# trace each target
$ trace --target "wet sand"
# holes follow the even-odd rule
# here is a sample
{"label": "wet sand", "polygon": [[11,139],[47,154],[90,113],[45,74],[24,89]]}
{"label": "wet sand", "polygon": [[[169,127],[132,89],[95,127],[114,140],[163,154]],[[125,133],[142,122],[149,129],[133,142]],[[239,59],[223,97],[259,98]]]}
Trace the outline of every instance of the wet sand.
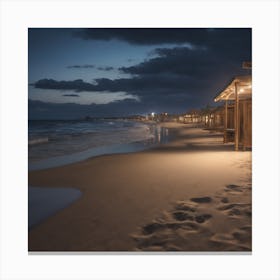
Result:
{"label": "wet sand", "polygon": [[251,251],[251,151],[234,152],[234,146],[222,144],[222,134],[180,124],[165,123],[174,137],[174,141],[151,150],[136,153],[100,156],[66,166],[43,170],[29,172],[29,185],[45,187],[67,187],[76,188],[84,194],[68,207],[58,212],[30,230],[28,244],[29,251],[101,251],[105,252],[120,251]]}

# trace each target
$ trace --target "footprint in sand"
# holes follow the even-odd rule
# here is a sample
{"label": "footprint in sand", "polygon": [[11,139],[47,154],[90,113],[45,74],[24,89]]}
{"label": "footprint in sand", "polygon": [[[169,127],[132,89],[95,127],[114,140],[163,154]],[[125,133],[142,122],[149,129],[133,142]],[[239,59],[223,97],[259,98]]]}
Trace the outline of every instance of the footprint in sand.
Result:
{"label": "footprint in sand", "polygon": [[181,201],[177,202],[177,203],[174,208],[177,210],[181,210],[186,211],[195,212],[196,210],[196,204],[187,202],[185,201]]}
{"label": "footprint in sand", "polygon": [[160,229],[163,229],[165,226],[165,224],[159,223],[155,223],[157,222],[148,224],[142,228],[142,233],[146,235],[149,234],[151,234]]}
{"label": "footprint in sand", "polygon": [[225,186],[224,192],[217,195],[217,198],[220,198],[221,203],[216,209],[224,212],[229,216],[233,217],[246,216],[250,218],[252,214],[251,207],[251,203],[228,203],[231,201],[229,200],[238,201],[238,195],[247,196],[251,194],[251,185],[247,186],[241,186],[232,184]]}
{"label": "footprint in sand", "polygon": [[137,245],[137,249],[141,250],[150,251],[176,251],[183,250],[172,244],[172,240],[180,238],[180,232],[186,234],[190,233],[195,234],[205,234],[205,230],[209,234],[207,230],[200,226],[213,216],[209,214],[198,214],[197,209],[200,203],[208,203],[212,201],[211,197],[197,197],[191,199],[188,201],[180,201],[175,204],[173,208],[175,211],[164,212],[164,213],[161,217],[157,217],[153,222],[145,225],[141,229],[141,234],[132,236],[135,241]]}
{"label": "footprint in sand", "polygon": [[198,223],[203,223],[208,220],[213,216],[209,214],[201,214],[203,215],[199,215],[195,217],[195,221]]}
{"label": "footprint in sand", "polygon": [[219,210],[229,210],[235,208],[246,208],[252,204],[244,203],[232,203],[230,204],[224,205],[220,207],[216,208]]}
{"label": "footprint in sand", "polygon": [[191,198],[190,200],[197,203],[210,203],[212,200],[212,198],[207,196],[205,197],[201,197]]}
{"label": "footprint in sand", "polygon": [[232,193],[237,192],[243,192],[242,187],[237,185],[227,185],[225,189],[226,192],[234,192]]}
{"label": "footprint in sand", "polygon": [[157,251],[162,251],[163,246],[170,241],[171,237],[167,234],[163,232],[156,235],[146,236],[141,236],[134,235],[133,238],[136,241],[138,249],[147,250],[147,248],[152,247],[157,247]]}
{"label": "footprint in sand", "polygon": [[251,242],[251,234],[248,233],[248,232],[241,230],[237,231],[236,231],[232,233],[232,236],[237,240],[243,243],[246,242]]}
{"label": "footprint in sand", "polygon": [[240,216],[244,216],[251,217],[252,214],[251,209],[251,204],[249,203],[233,203],[227,204],[229,203],[223,203],[223,205],[217,207],[217,210],[219,210],[227,213],[227,215],[233,217]]}
{"label": "footprint in sand", "polygon": [[220,201],[223,203],[229,203],[229,199],[227,197],[223,197],[223,199],[222,197]]}
{"label": "footprint in sand", "polygon": [[[238,195],[245,195],[250,194],[251,188],[234,185],[227,185],[222,192],[217,193],[214,197],[208,196],[198,197],[194,197],[187,200],[179,201],[174,204],[171,210],[162,212],[162,215],[156,218],[151,222],[141,227],[141,233],[132,236],[136,244],[136,250],[147,251],[227,251],[251,251],[251,233],[252,229],[250,224],[251,212],[251,203],[239,203],[238,199]],[[215,210],[219,216],[221,214],[226,217],[238,219],[239,227],[230,232],[212,232],[211,223],[207,223],[212,217],[215,225]],[[207,213],[208,208],[212,211]]]}
{"label": "footprint in sand", "polygon": [[230,251],[251,251],[251,242],[252,242],[250,226],[246,227],[242,227],[239,229],[231,233],[214,234],[209,240],[209,244],[218,250],[219,249],[223,248],[223,250]]}
{"label": "footprint in sand", "polygon": [[173,216],[176,220],[181,221],[189,220],[192,221],[194,220],[194,217],[187,212],[183,211],[175,211],[177,212],[173,212]]}

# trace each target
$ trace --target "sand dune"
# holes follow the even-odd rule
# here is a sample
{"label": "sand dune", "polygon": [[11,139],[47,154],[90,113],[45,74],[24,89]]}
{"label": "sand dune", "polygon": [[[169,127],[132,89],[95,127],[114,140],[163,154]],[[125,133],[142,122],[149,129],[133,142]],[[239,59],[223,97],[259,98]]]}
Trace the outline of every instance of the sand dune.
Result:
{"label": "sand dune", "polygon": [[251,251],[251,152],[234,152],[232,144],[223,145],[221,134],[178,124],[166,124],[173,136],[173,141],[149,151],[127,154],[102,156],[62,167],[29,172],[29,185],[49,187],[69,187],[76,188],[83,192],[83,196],[68,207],[60,211],[29,231],[28,251],[177,251]]}

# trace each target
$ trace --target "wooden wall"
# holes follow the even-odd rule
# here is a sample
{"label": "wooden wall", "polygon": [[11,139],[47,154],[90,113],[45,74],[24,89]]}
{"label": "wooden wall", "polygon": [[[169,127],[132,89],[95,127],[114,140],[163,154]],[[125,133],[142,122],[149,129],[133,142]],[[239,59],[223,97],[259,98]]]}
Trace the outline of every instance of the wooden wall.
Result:
{"label": "wooden wall", "polygon": [[240,100],[239,107],[239,123],[240,121],[239,130],[239,142],[243,148],[244,149],[253,147],[252,146],[252,101],[253,100],[250,99],[246,100]]}

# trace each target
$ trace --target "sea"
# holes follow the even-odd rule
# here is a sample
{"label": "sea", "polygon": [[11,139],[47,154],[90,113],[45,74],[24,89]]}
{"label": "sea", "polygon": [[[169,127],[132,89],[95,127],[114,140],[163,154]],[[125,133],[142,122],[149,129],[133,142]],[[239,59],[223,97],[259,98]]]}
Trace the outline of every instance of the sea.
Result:
{"label": "sea", "polygon": [[60,166],[84,160],[91,157],[109,154],[134,152],[152,148],[156,145],[169,142],[169,130],[157,124],[153,124],[128,120],[113,119],[84,120],[29,120],[28,125],[28,166],[29,170],[36,170]]}

